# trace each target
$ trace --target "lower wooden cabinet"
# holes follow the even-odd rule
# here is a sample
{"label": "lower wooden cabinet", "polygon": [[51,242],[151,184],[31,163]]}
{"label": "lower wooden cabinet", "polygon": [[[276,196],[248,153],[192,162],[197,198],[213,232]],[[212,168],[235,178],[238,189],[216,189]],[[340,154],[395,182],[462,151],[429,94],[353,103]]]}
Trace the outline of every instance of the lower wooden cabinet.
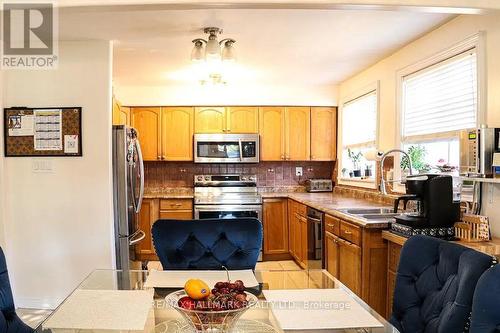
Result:
{"label": "lower wooden cabinet", "polygon": [[289,241],[290,245],[290,254],[302,268],[307,268],[308,256],[308,240],[307,219],[306,214],[307,206],[304,205],[296,201],[289,199],[288,202],[289,207],[288,210],[288,217],[290,233]]}
{"label": "lower wooden cabinet", "polygon": [[158,260],[153,243],[151,232],[151,228],[156,221],[160,219],[171,219],[188,220],[192,219],[193,213],[192,207],[193,209],[192,199],[144,199],[141,207],[141,211],[137,215],[139,228],[145,232],[145,238],[135,246],[135,250],[137,259],[143,261],[152,260],[156,261]]}
{"label": "lower wooden cabinet", "polygon": [[325,251],[326,261],[325,259],[326,270],[333,276],[338,279],[339,277],[339,238],[334,235],[326,231],[325,236]]}
{"label": "lower wooden cabinet", "polygon": [[283,255],[287,257],[289,256],[289,235],[287,213],[287,199],[279,198],[274,199],[265,199],[263,203],[263,217],[264,239],[264,244],[263,253],[265,259],[271,259],[273,255]]}
{"label": "lower wooden cabinet", "polygon": [[355,244],[343,240],[339,240],[338,244],[339,244],[338,250],[339,260],[339,280],[345,285],[352,291],[361,297],[362,296],[361,292],[362,286],[361,276],[362,271],[361,248]]}

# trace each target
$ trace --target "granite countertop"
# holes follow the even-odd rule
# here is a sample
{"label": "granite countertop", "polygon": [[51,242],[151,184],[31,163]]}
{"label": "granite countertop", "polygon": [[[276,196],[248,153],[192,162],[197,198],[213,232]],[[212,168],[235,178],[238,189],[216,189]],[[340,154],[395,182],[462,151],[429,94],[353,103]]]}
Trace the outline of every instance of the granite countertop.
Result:
{"label": "granite countertop", "polygon": [[[345,220],[365,228],[388,228],[390,224],[383,222],[370,222],[342,212],[338,209],[353,208],[378,207],[389,207],[385,204],[369,200],[341,194],[328,192],[328,193],[288,192],[282,192],[278,191],[274,192],[265,191],[260,193],[264,199],[271,198],[289,198],[338,218]],[[164,188],[160,189],[145,189],[144,198],[151,199],[192,199],[194,195],[192,188]]]}
{"label": "granite countertop", "polygon": [[385,222],[372,222],[338,211],[341,209],[352,208],[387,207],[387,205],[377,202],[334,193],[319,193],[281,192],[271,192],[267,193],[261,193],[263,198],[289,198],[333,216],[348,221],[365,228],[388,228],[389,224]]}

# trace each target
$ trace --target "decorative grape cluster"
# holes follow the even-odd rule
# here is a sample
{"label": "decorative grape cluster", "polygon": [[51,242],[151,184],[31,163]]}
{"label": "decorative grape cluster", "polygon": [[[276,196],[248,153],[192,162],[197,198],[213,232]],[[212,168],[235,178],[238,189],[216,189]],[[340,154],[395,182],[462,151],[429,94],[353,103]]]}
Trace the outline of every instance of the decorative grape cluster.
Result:
{"label": "decorative grape cluster", "polygon": [[183,297],[178,301],[178,305],[182,308],[190,310],[215,311],[234,310],[243,308],[248,305],[247,296],[245,293],[245,288],[244,284],[240,279],[233,282],[217,282],[211,291],[210,295],[205,298],[199,300],[195,300],[188,296]]}

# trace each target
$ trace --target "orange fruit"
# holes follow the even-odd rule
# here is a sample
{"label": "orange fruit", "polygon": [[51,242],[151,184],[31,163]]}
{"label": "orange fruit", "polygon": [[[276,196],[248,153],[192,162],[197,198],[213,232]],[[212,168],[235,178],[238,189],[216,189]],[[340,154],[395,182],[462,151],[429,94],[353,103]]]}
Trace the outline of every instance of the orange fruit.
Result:
{"label": "orange fruit", "polygon": [[210,295],[210,290],[207,284],[203,281],[199,279],[189,279],[185,284],[184,289],[187,295],[193,299],[196,300],[200,300]]}

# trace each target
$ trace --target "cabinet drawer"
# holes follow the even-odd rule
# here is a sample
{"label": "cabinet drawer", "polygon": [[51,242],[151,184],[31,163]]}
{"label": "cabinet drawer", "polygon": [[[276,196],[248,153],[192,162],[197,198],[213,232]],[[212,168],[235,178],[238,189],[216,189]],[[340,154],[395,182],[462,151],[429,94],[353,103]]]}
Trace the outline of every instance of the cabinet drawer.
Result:
{"label": "cabinet drawer", "polygon": [[164,199],[160,200],[160,210],[192,210],[192,200],[190,199]]}
{"label": "cabinet drawer", "polygon": [[308,216],[307,215],[307,206],[298,202],[296,202],[296,212],[300,215],[304,217]]}
{"label": "cabinet drawer", "polygon": [[357,245],[361,245],[361,228],[344,221],[340,221],[340,234],[339,236],[346,240],[347,240]]}
{"label": "cabinet drawer", "polygon": [[169,211],[160,211],[160,219],[164,219],[185,220],[191,220],[192,218],[192,211],[190,210],[186,211],[182,210],[171,210]]}
{"label": "cabinet drawer", "polygon": [[335,235],[339,236],[340,226],[340,220],[336,218],[329,215],[325,215],[325,231],[329,232]]}
{"label": "cabinet drawer", "polygon": [[401,249],[402,247],[398,244],[394,244],[396,243],[389,242],[388,247],[388,269],[393,272],[397,272],[397,268],[399,263]]}

